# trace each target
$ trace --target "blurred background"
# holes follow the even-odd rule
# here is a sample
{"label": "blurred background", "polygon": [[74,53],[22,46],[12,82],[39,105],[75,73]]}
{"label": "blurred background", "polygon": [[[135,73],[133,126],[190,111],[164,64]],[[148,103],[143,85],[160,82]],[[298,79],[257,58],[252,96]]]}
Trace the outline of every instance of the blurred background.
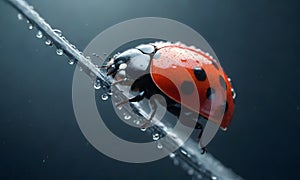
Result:
{"label": "blurred background", "polygon": [[[300,97],[299,72],[300,62],[297,54],[299,50],[299,1],[261,0],[245,1],[231,0],[227,1],[207,0],[152,0],[148,1],[128,0],[86,0],[49,0],[45,1],[29,0],[28,2],[54,27],[61,29],[66,37],[81,50],[100,32],[117,23],[134,18],[150,16],[170,18],[190,26],[202,35],[212,47],[220,60],[222,66],[232,79],[237,93],[237,98],[234,118],[228,132],[219,132],[207,149],[224,164],[246,179],[286,179],[298,177],[299,155],[300,146],[298,128],[300,124]],[[17,21],[17,12],[4,1],[0,1],[0,106],[0,179],[54,179],[58,178],[89,179],[115,179],[119,178],[130,179],[191,179],[188,175],[167,158],[154,162],[143,164],[132,164],[120,162],[109,158],[100,153],[89,144],[78,127],[73,110],[71,92],[74,67],[68,65],[64,56],[57,56],[54,48],[47,48],[44,42],[35,38],[36,30],[29,31],[26,22]]]}

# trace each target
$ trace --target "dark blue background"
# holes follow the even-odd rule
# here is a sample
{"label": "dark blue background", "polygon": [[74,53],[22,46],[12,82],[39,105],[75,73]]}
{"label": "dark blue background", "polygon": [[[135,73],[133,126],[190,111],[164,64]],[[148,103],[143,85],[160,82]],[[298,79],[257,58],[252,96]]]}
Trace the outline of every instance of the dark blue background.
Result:
{"label": "dark blue background", "polygon": [[[210,44],[218,56],[223,67],[233,80],[238,96],[234,118],[228,132],[220,132],[209,146],[209,151],[224,163],[246,179],[285,179],[298,177],[299,155],[300,146],[298,132],[300,124],[300,97],[299,93],[300,61],[298,56],[299,46],[299,1],[263,0],[244,1],[232,0],[225,1],[211,0],[152,0],[148,1],[132,0],[87,1],[73,0],[52,0],[45,1],[29,0],[50,24],[61,29],[64,33],[79,49],[83,49],[98,33],[115,24],[135,17],[154,16],[174,19],[188,25],[198,31]],[[116,161],[101,154],[88,144],[77,125],[72,107],[71,88],[74,68],[67,65],[65,57],[56,56],[54,48],[46,48],[43,42],[35,38],[36,31],[29,31],[24,22],[17,21],[17,12],[1,0],[0,3],[0,107],[0,176],[9,179],[13,177],[36,179],[50,179],[72,177],[94,179],[160,179],[164,178],[177,179],[189,179],[190,177],[173,165],[168,158],[155,162],[144,164],[130,164]]]}

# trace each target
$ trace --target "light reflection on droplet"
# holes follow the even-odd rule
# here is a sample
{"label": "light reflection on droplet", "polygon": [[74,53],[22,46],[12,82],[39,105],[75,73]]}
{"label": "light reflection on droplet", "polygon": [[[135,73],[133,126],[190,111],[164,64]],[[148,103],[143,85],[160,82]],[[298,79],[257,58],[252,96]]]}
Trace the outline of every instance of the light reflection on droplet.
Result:
{"label": "light reflection on droplet", "polygon": [[63,50],[61,49],[57,49],[56,52],[56,54],[60,56],[63,55]]}
{"label": "light reflection on droplet", "polygon": [[62,31],[58,29],[54,29],[53,31],[59,36],[62,36]]}
{"label": "light reflection on droplet", "polygon": [[101,97],[102,100],[104,101],[108,100],[109,96],[106,94],[102,94]]}
{"label": "light reflection on droplet", "polygon": [[131,119],[131,116],[130,115],[126,115],[125,114],[124,119],[127,120]]}
{"label": "light reflection on droplet", "polygon": [[159,137],[159,133],[154,133],[152,136],[152,137],[154,141],[159,140],[160,136]]}
{"label": "light reflection on droplet", "polygon": [[17,16],[18,20],[23,20],[23,15],[20,13],[19,12]]}
{"label": "light reflection on droplet", "polygon": [[94,83],[94,88],[97,90],[101,88],[101,83],[99,79],[97,79]]}
{"label": "light reflection on droplet", "polygon": [[40,31],[38,31],[36,35],[37,38],[40,39],[43,37],[43,33]]}

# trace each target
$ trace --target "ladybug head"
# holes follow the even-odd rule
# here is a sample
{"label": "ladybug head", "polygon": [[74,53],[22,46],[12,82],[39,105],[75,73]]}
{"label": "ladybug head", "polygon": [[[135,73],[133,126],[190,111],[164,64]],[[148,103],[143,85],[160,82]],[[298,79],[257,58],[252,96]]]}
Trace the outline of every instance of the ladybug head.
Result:
{"label": "ladybug head", "polygon": [[137,48],[130,49],[118,54],[114,55],[106,65],[106,69],[108,77],[109,76],[111,76],[117,80],[123,79],[126,78],[136,79],[138,75],[143,74],[147,71],[151,59],[151,55],[146,53],[139,49],[138,50],[139,45]]}

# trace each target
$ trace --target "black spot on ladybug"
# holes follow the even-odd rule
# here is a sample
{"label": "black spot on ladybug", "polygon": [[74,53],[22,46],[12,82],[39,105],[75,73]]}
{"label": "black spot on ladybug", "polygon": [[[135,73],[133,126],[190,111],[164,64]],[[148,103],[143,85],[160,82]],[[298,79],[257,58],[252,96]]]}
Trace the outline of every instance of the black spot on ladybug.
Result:
{"label": "black spot on ladybug", "polygon": [[197,67],[195,68],[194,69],[194,74],[198,81],[205,81],[207,77],[206,72],[205,73],[204,69]]}
{"label": "black spot on ladybug", "polygon": [[215,90],[214,89],[209,87],[206,92],[206,95],[207,99],[212,100],[214,98],[215,94]]}
{"label": "black spot on ladybug", "polygon": [[227,90],[227,86],[225,80],[224,79],[220,74],[219,77],[220,85],[224,88],[222,89]]}
{"label": "black spot on ladybug", "polygon": [[186,95],[189,95],[193,93],[194,91],[194,86],[192,82],[188,81],[184,81],[181,85],[181,92]]}
{"label": "black spot on ladybug", "polygon": [[219,68],[216,62],[214,61],[216,60],[212,60],[212,64],[218,71],[219,69]]}

